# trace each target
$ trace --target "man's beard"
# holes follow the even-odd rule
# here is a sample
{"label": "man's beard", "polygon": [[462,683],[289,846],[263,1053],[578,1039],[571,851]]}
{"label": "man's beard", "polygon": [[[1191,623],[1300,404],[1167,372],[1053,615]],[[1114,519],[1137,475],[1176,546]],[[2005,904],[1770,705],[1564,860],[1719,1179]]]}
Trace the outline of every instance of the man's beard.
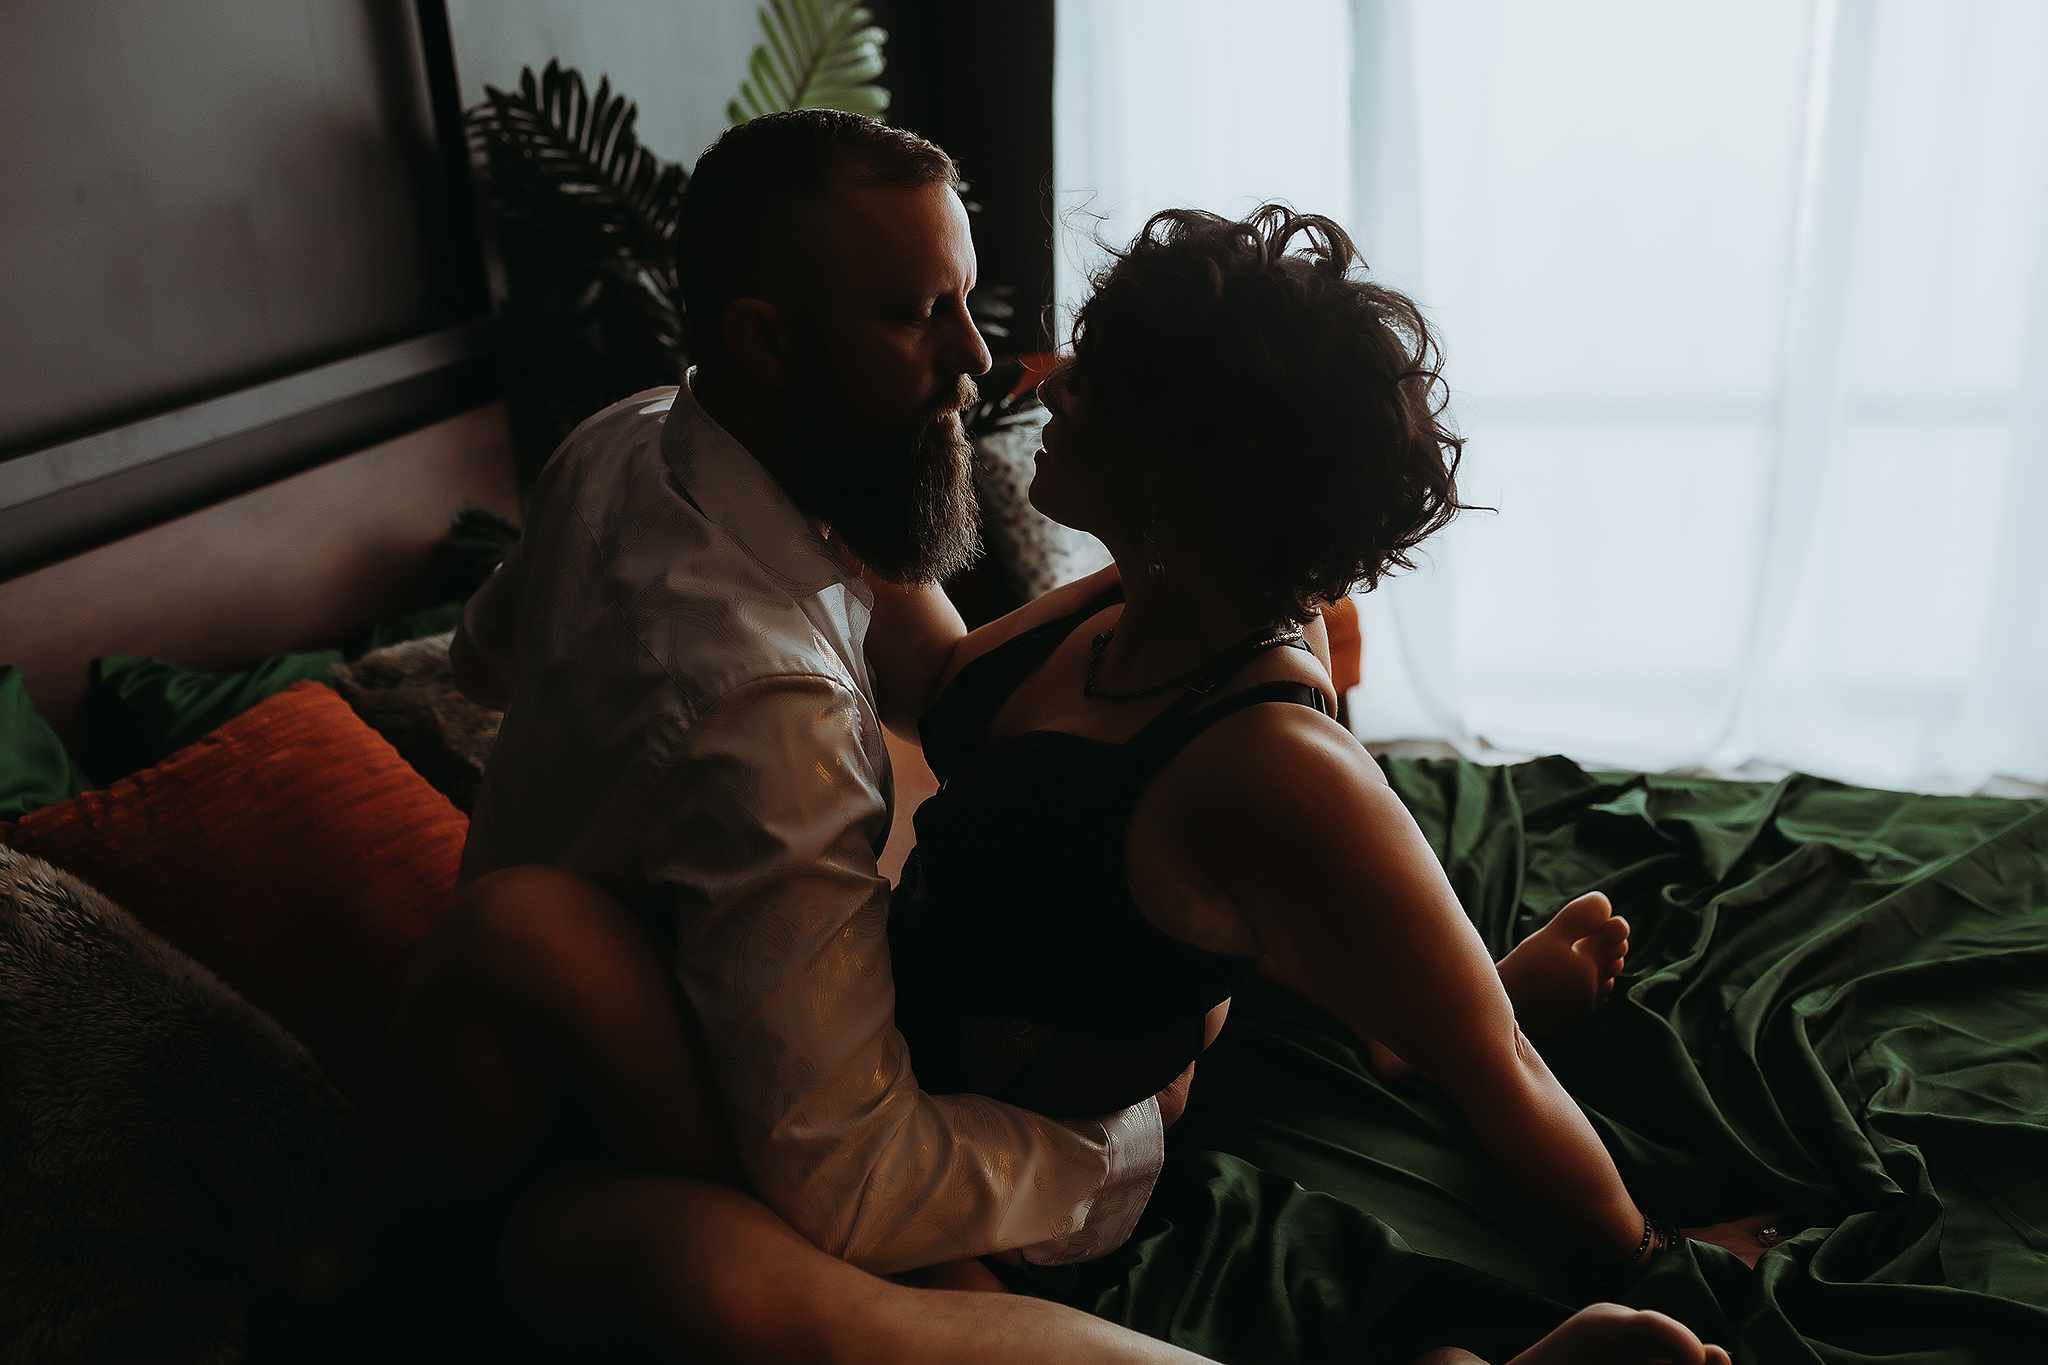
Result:
{"label": "man's beard", "polygon": [[785,469],[790,497],[802,511],[827,523],[871,570],[890,582],[932,582],[947,578],[973,562],[979,551],[978,516],[972,478],[972,447],[958,422],[943,419],[976,401],[977,389],[962,375],[956,390],[932,404],[909,431],[864,438],[849,433],[832,384],[811,385],[796,407],[791,426],[791,458]]}

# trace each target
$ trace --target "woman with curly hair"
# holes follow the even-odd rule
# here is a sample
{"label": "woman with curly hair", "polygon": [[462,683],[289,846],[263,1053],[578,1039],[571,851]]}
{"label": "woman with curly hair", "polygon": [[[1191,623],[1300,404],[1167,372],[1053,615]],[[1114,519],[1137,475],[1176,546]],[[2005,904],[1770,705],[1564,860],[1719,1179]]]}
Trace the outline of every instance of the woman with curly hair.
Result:
{"label": "woman with curly hair", "polygon": [[[1030,499],[1048,517],[1101,538],[1116,564],[968,634],[937,594],[879,583],[870,658],[935,685],[918,730],[942,789],[916,812],[918,840],[888,922],[901,1027],[926,1089],[982,1092],[1054,1116],[1102,1112],[1159,1092],[1174,1113],[1240,982],[1256,967],[1327,1011],[1370,1045],[1382,1065],[1411,1066],[1449,1092],[1488,1151],[1615,1273],[1635,1271],[1680,1235],[1639,1210],[1586,1118],[1523,1037],[1575,1024],[1610,989],[1627,950],[1627,927],[1598,893],[1576,899],[1496,968],[1413,819],[1336,714],[1327,669],[1314,650],[1318,608],[1396,568],[1461,509],[1455,477],[1463,442],[1446,425],[1438,348],[1414,302],[1364,277],[1353,243],[1332,220],[1269,204],[1241,223],[1192,209],[1160,212],[1100,276],[1075,322],[1073,355],[1040,389],[1049,413]],[[1693,1232],[1755,1263],[1765,1217]]]}

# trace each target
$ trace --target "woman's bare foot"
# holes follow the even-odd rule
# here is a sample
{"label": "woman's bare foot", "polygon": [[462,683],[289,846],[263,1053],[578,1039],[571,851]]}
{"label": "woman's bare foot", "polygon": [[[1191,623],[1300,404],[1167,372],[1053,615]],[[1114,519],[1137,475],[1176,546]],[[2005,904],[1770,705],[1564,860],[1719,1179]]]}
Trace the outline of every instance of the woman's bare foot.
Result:
{"label": "woman's bare foot", "polygon": [[1583,1020],[1610,992],[1627,955],[1629,927],[1626,920],[1614,914],[1608,897],[1593,891],[1568,903],[1545,925],[1514,948],[1497,966],[1502,983],[1515,1009],[1517,1020],[1525,1034],[1538,1038],[1564,1032]]}
{"label": "woman's bare foot", "polygon": [[1631,1309],[1618,1304],[1604,1303],[1585,1307],[1529,1349],[1513,1358],[1509,1365],[1629,1365],[1669,1362],[1673,1365],[1729,1365],[1729,1356],[1721,1347],[1702,1343],[1690,1329],[1660,1312]]}
{"label": "woman's bare foot", "polygon": [[[1729,1356],[1721,1347],[1703,1343],[1689,1329],[1664,1314],[1604,1302],[1582,1309],[1529,1349],[1513,1358],[1511,1365],[1729,1365]],[[1443,1348],[1420,1357],[1413,1365],[1485,1365],[1476,1356],[1457,1348]]]}
{"label": "woman's bare foot", "polygon": [[[1610,992],[1627,955],[1629,926],[1626,920],[1613,914],[1611,903],[1604,893],[1590,892],[1568,903],[1545,925],[1512,950],[1496,967],[1524,1034],[1539,1038],[1564,1032],[1586,1017]],[[1365,1043],[1371,1068],[1384,1081],[1415,1075],[1415,1069],[1378,1041],[1368,1038]]]}

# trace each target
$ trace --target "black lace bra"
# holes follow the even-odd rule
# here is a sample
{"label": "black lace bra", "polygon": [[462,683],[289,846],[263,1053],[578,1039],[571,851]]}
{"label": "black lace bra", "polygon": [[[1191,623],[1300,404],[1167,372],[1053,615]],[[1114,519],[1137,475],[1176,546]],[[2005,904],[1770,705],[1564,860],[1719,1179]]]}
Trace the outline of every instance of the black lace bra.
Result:
{"label": "black lace bra", "polygon": [[923,1088],[934,1093],[979,1091],[1055,1117],[1101,1113],[1134,1104],[1164,1088],[1202,1051],[1204,1014],[1231,995],[1257,959],[1209,953],[1165,934],[1144,917],[1130,894],[1125,863],[1126,828],[1146,784],[1195,736],[1230,714],[1265,701],[1293,702],[1328,711],[1320,691],[1303,683],[1275,682],[1246,688],[1206,707],[1207,693],[1191,691],[1123,744],[1044,729],[985,744],[987,729],[1005,700],[1078,626],[1123,596],[1119,585],[1077,611],[1015,637],[966,665],[919,723],[925,755],[942,786],[913,817],[918,839],[894,898],[888,928],[897,995],[896,1018]]}

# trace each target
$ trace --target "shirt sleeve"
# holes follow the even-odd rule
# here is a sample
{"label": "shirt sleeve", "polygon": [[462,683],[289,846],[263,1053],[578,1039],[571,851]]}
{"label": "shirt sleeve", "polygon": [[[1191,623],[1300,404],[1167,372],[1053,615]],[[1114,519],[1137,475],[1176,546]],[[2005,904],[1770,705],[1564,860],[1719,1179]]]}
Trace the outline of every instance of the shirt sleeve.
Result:
{"label": "shirt sleeve", "polygon": [[675,737],[652,792],[645,848],[648,882],[672,891],[680,913],[678,975],[703,1027],[730,1128],[758,1196],[814,1244],[870,1271],[886,1274],[993,1251],[1022,1248],[1028,1259],[1048,1264],[1101,1257],[1128,1239],[1163,1161],[1163,1128],[1156,1101],[1095,1119],[1055,1121],[985,1097],[924,1094],[894,1020],[894,991],[885,931],[890,891],[874,860],[889,823],[882,785],[861,742],[862,710],[841,681],[799,674],[744,685]]}

